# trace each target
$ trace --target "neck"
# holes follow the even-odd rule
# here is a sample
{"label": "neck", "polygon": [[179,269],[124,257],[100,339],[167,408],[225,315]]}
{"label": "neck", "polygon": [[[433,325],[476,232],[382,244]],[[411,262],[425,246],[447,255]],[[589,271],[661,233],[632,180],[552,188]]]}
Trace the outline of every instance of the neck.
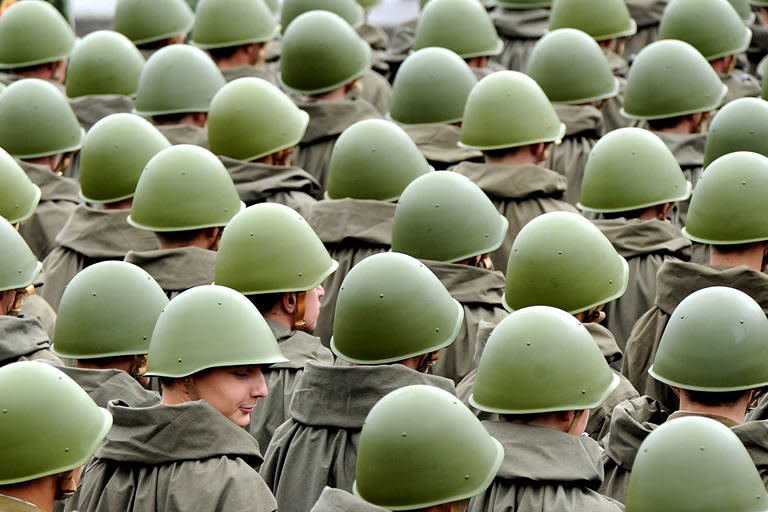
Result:
{"label": "neck", "polygon": [[529,152],[519,151],[513,154],[509,154],[502,157],[491,157],[486,155],[484,158],[485,164],[506,164],[523,165],[530,164],[537,165],[539,162],[535,155],[534,155]]}
{"label": "neck", "polygon": [[162,386],[161,403],[165,405],[178,405],[190,401],[189,397],[182,391],[182,384],[178,381],[176,381],[173,386]]}
{"label": "neck", "polygon": [[728,252],[722,252],[715,246],[710,246],[710,254],[709,265],[730,268],[744,265],[756,271],[763,271],[765,252],[764,244],[750,244],[743,249],[738,251]]}
{"label": "neck", "polygon": [[104,202],[102,206],[104,210],[112,211],[121,210],[130,210],[132,207],[132,198],[128,198],[120,201],[105,203]]}
{"label": "neck", "polygon": [[719,416],[727,418],[739,424],[743,424],[745,422],[747,403],[738,402],[736,405],[726,405],[714,406],[704,405],[692,402],[681,393],[679,411],[703,415]]}
{"label": "neck", "polygon": [[124,357],[104,358],[96,362],[92,360],[76,360],[76,368],[98,370],[121,370],[130,373],[134,364],[135,356],[128,356]]}
{"label": "neck", "polygon": [[0,494],[30,503],[42,510],[46,512],[51,512],[53,511],[56,494],[56,480],[55,476],[48,476],[15,485],[5,486],[0,486]]}
{"label": "neck", "polygon": [[346,99],[347,89],[346,85],[341,87],[333,90],[322,94],[310,95],[310,99],[316,101],[323,100],[334,101],[338,101]]}
{"label": "neck", "polygon": [[46,167],[53,173],[58,173],[57,168],[60,162],[61,155],[54,155],[45,157],[24,159],[25,162],[35,165]]}

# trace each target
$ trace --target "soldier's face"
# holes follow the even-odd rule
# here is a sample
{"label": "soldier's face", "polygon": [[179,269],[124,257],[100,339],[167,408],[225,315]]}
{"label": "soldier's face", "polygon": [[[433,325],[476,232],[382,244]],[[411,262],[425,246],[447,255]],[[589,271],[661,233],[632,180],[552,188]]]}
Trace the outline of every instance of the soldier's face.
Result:
{"label": "soldier's face", "polygon": [[311,332],[315,329],[321,306],[321,299],[324,295],[324,289],[321,285],[305,293],[305,309],[304,320],[308,331]]}
{"label": "soldier's face", "polygon": [[251,414],[256,406],[258,398],[268,396],[268,391],[264,377],[258,365],[224,367],[211,369],[197,374],[191,378],[191,394],[194,399],[200,399],[204,400],[226,417],[239,426],[244,427],[249,426]]}

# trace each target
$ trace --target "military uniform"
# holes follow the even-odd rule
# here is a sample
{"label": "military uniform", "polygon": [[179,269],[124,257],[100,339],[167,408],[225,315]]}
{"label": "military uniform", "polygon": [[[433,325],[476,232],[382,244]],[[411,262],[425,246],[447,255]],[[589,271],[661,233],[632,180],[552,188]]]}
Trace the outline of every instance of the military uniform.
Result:
{"label": "military uniform", "polygon": [[122,260],[129,250],[145,251],[157,248],[157,241],[153,234],[131,227],[126,220],[131,210],[105,210],[92,208],[85,205],[78,205],[73,211],[69,219],[56,238],[57,245],[45,259],[43,263],[46,277],[45,286],[41,288],[40,293],[53,308],[57,309],[65,287],[76,274],[84,268],[100,261],[109,260]]}
{"label": "military uniform", "polygon": [[553,171],[537,165],[483,164],[464,162],[449,169],[467,177],[477,184],[487,195],[509,222],[507,238],[499,249],[491,255],[495,269],[505,271],[510,250],[515,237],[521,228],[533,218],[544,213],[554,211],[567,211],[576,212],[576,209],[564,200],[567,185],[564,177]]}
{"label": "military uniform", "polygon": [[640,51],[658,38],[658,30],[663,12],[669,0],[625,0],[630,14],[637,24],[638,28],[637,33],[627,40],[624,51],[624,55],[630,58],[635,55],[637,55]]}
{"label": "military uniform", "polygon": [[424,124],[400,125],[411,138],[431,165],[437,170],[444,170],[465,161],[482,162],[482,155],[479,151],[462,148],[457,145],[460,139],[461,128],[451,124]]}
{"label": "military uniform", "polygon": [[230,82],[239,78],[252,77],[264,79],[275,85],[279,85],[278,70],[274,64],[264,64],[255,66],[246,64],[240,66],[222,69],[221,71],[226,81]]}
{"label": "military uniform", "polygon": [[605,452],[602,457],[605,473],[605,480],[600,488],[600,492],[623,502],[625,501],[631,471],[641,444],[649,434],[664,422],[687,416],[701,416],[711,418],[729,427],[744,445],[752,458],[764,482],[768,484],[768,447],[764,441],[768,427],[768,421],[749,421],[740,425],[727,418],[717,416],[679,411],[671,413],[658,402],[647,396],[643,396],[622,403],[615,409],[608,437],[604,439]]}
{"label": "military uniform", "polygon": [[0,509],[4,512],[43,512],[43,511],[31,503],[24,501],[0,494]]}
{"label": "military uniform", "polygon": [[225,157],[220,157],[232,178],[241,200],[248,206],[263,202],[273,202],[283,204],[292,208],[307,218],[320,192],[320,186],[314,178],[301,168],[294,166],[283,166],[269,165],[256,162],[245,162]]}
{"label": "military uniform", "polygon": [[55,246],[55,239],[80,201],[78,183],[71,179],[57,175],[45,166],[20,161],[19,163],[27,174],[32,182],[38,186],[42,192],[40,202],[33,216],[21,225],[20,232],[37,257],[42,260]]}
{"label": "military uniform", "polygon": [[374,106],[380,115],[384,116],[388,113],[392,94],[391,87],[388,81],[378,73],[372,70],[366,70],[360,78],[361,90],[359,93],[351,91],[347,98],[353,100],[359,97]]}
{"label": "military uniform", "polygon": [[183,248],[160,249],[148,251],[129,251],[124,258],[126,262],[139,266],[152,276],[166,293],[171,298],[186,290],[194,287],[212,283],[214,279],[216,252],[211,250],[195,247],[181,247]]}
{"label": "military uniform", "polygon": [[113,369],[91,369],[62,366],[58,368],[80,385],[97,405],[105,408],[111,400],[118,400],[132,407],[147,407],[159,403],[160,399],[159,395],[142,387],[138,382],[125,371]]}
{"label": "military uniform", "polygon": [[295,391],[289,412],[290,418],[277,429],[267,450],[260,472],[274,493],[282,512],[303,512],[310,509],[328,484],[350,492],[355,478],[355,464],[359,434],[367,414],[377,401],[390,392],[407,385],[420,384],[432,385],[453,392],[453,383],[447,379],[420,373],[400,365],[345,367],[308,363]]}
{"label": "military uniform", "polygon": [[526,71],[528,59],[537,41],[547,33],[550,13],[549,9],[533,9],[515,10],[499,7],[491,12],[491,18],[500,36],[504,42],[504,47],[500,55],[494,58],[507,69],[522,71]]}
{"label": "military uniform", "polygon": [[603,481],[603,473],[599,461],[601,451],[599,446],[594,440],[536,426],[504,422],[482,422],[489,433],[503,444],[505,456],[496,478],[487,491],[471,500],[468,511],[517,511],[540,510],[577,511],[623,511],[623,506],[610,498],[599,494],[595,490]]}
{"label": "military uniform", "polygon": [[622,371],[639,392],[660,401],[666,407],[677,409],[678,399],[668,386],[651,378],[647,371],[655,357],[662,334],[673,311],[683,299],[695,291],[712,286],[728,286],[745,292],[758,302],[768,312],[768,275],[742,266],[723,269],[688,262],[668,261],[663,264],[658,271],[655,304],[637,322],[627,343]]}
{"label": "military uniform", "polygon": [[611,242],[619,253],[628,261],[630,286],[623,296],[607,304],[604,309],[607,317],[605,324],[614,336],[620,348],[624,350],[632,328],[636,321],[653,306],[653,302],[656,296],[656,276],[659,269],[666,260],[689,260],[691,242],[683,236],[679,229],[669,222],[654,219],[648,220],[618,218],[609,220],[603,219],[594,221],[595,224]]}
{"label": "military uniform", "polygon": [[206,129],[195,125],[185,124],[170,124],[168,125],[155,125],[158,130],[174,145],[183,144],[189,144],[199,146],[208,149],[208,139]]}
{"label": "military uniform", "polygon": [[62,362],[49,350],[50,344],[50,339],[43,327],[36,319],[7,316],[0,316],[0,363],[0,367],[17,361],[40,360],[59,364]]}
{"label": "military uniform", "polygon": [[274,432],[289,416],[289,407],[297,384],[300,380],[305,364],[310,361],[320,363],[333,364],[333,355],[327,348],[322,346],[319,339],[309,334],[299,331],[289,329],[268,319],[267,321],[277,340],[281,351],[288,360],[287,362],[274,364],[262,370],[269,390],[269,396],[260,399],[252,414],[248,430],[258,442],[261,449],[266,451]]}
{"label": "military uniform", "polygon": [[760,81],[750,74],[741,70],[735,70],[726,75],[720,75],[721,81],[728,87],[728,91],[722,105],[724,105],[736,99],[747,97],[760,97],[762,92]]}
{"label": "military uniform", "polygon": [[[25,317],[33,318],[41,323],[51,339],[53,336],[56,319],[56,313],[53,309],[38,293],[34,293],[25,297],[22,304],[21,311],[21,315]],[[43,285],[37,284],[38,289]]]}
{"label": "military uniform", "polygon": [[251,436],[204,402],[191,402],[173,406],[160,404],[148,407],[129,407],[120,401],[109,404],[113,419],[112,429],[83,476],[78,493],[68,501],[66,509],[99,511],[130,510],[179,512],[192,509],[213,510],[235,510],[273,512],[278,509],[274,498],[254,468],[261,462],[258,446]]}
{"label": "military uniform", "polygon": [[88,130],[97,122],[103,118],[116,113],[130,113],[133,109],[133,102],[130,97],[121,95],[113,94],[108,95],[89,95],[71,99],[69,101],[70,105],[83,129]]}
{"label": "military uniform", "polygon": [[341,489],[325,487],[317,502],[315,503],[310,512],[385,512],[385,509],[369,503],[359,497]]}

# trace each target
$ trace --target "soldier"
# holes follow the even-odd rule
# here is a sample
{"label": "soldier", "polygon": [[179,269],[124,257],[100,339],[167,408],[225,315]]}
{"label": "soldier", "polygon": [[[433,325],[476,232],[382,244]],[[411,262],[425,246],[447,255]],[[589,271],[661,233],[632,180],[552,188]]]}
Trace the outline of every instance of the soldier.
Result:
{"label": "soldier", "polygon": [[752,34],[731,4],[726,0],[672,0],[664,11],[659,27],[658,39],[676,39],[684,41],[695,47],[706,59],[728,89],[724,103],[743,97],[758,97],[762,90],[759,81],[748,73],[735,69],[738,58],[743,55],[749,45]]}
{"label": "soldier", "polygon": [[139,49],[145,58],[149,58],[153,53],[163,47],[184,42],[187,32],[192,28],[194,21],[194,14],[188,5],[182,0],[118,0],[115,11],[113,22],[113,29],[129,38]]}
{"label": "soldier", "polygon": [[464,323],[454,343],[447,347],[435,366],[435,373],[458,382],[474,367],[475,342],[480,321],[499,323],[507,314],[502,304],[505,284],[503,273],[493,270],[490,256],[502,243],[506,236],[508,223],[478,186],[462,175],[443,171],[431,173],[416,179],[404,190],[396,208],[392,232],[392,250],[418,258],[438,277],[449,292],[464,307]]}
{"label": "soldier", "polygon": [[718,111],[709,124],[707,138],[705,145],[703,165],[707,167],[718,158],[726,154],[738,151],[749,151],[768,156],[768,102],[757,98],[741,98],[731,102]]}
{"label": "soldier", "polygon": [[586,34],[577,29],[557,29],[543,37],[534,48],[529,59],[527,74],[537,82],[554,106],[557,114],[566,127],[566,133],[560,144],[553,149],[549,164],[552,169],[564,175],[567,180],[566,201],[575,205],[579,199],[585,164],[590,151],[604,131],[602,108],[608,99],[618,95],[619,82],[611,73],[607,60],[597,44]]}
{"label": "soldier", "polygon": [[[493,479],[503,459],[503,447],[483,429],[479,421],[450,393],[430,386],[414,385],[396,390],[385,396],[370,410],[361,433],[356,468],[355,497],[340,489],[326,488],[311,512],[352,511],[381,512],[385,510],[401,510],[447,512],[465,509],[469,499],[485,490]],[[430,423],[423,422],[424,414],[429,414]],[[429,461],[430,465],[425,468],[424,461]]]}
{"label": "soldier", "polygon": [[80,156],[80,172],[81,196],[92,205],[80,204],[74,209],[56,239],[56,246],[43,262],[47,285],[42,290],[42,295],[54,309],[58,309],[60,299],[66,285],[78,272],[92,264],[107,260],[122,260],[130,250],[149,251],[157,248],[157,240],[152,234],[132,227],[127,222],[139,176],[149,160],[156,154],[171,145],[163,135],[146,120],[131,114],[113,114],[96,123],[86,136]]}
{"label": "soldier", "polygon": [[61,362],[49,349],[49,337],[42,325],[37,319],[20,316],[20,309],[30,286],[34,284],[43,266],[36,258],[14,227],[5,218],[0,218],[0,245],[3,249],[0,253],[0,270],[0,366],[20,360],[34,360],[41,359],[53,362]]}
{"label": "soldier", "polygon": [[[597,442],[583,435],[591,409],[599,407],[619,384],[619,379],[604,360],[586,328],[566,312],[546,306],[534,306],[514,312],[494,329],[480,362],[470,401],[477,409],[498,415],[497,420],[483,422],[488,432],[504,446],[504,460],[491,486],[470,502],[469,511],[516,511],[539,510],[621,512],[623,506],[593,490],[602,482],[599,460],[601,451]],[[542,387],[542,379],[546,379],[547,385]]]}
{"label": "soldier", "polygon": [[723,156],[710,165],[693,194],[689,219],[683,231],[684,235],[693,241],[708,245],[710,253],[708,265],[691,262],[670,261],[663,264],[657,273],[656,296],[654,304],[636,323],[628,341],[622,371],[641,393],[661,402],[664,406],[673,409],[677,408],[678,400],[669,388],[650,378],[647,373],[658,347],[663,331],[673,312],[683,299],[695,291],[710,286],[730,286],[746,292],[768,312],[768,277],[764,272],[764,259],[768,251],[768,228],[763,221],[764,197],[768,190],[768,158],[749,152],[737,152]]}
{"label": "soldier", "polygon": [[275,86],[259,78],[243,78],[227,84],[216,95],[211,103],[207,129],[211,151],[218,155],[229,171],[242,201],[248,206],[263,202],[275,202],[287,205],[307,217],[320,190],[320,185],[309,173],[292,164],[293,155],[306,130],[309,120],[308,114],[300,109]]}
{"label": "soldier", "polygon": [[[363,98],[348,99],[347,95],[358,86],[358,81],[371,64],[371,50],[345,21],[336,15],[325,11],[310,11],[296,18],[286,30],[283,39],[283,53],[281,61],[281,82],[289,89],[306,96],[298,105],[311,116],[308,128],[299,146],[296,164],[314,176],[324,191],[327,185],[328,170],[332,148],[341,133],[354,123],[362,120],[382,117],[374,107]],[[314,63],[309,68],[308,62]]]}
{"label": "soldier", "polygon": [[627,40],[624,49],[624,57],[632,61],[640,52],[645,47],[656,41],[658,34],[658,28],[663,12],[669,1],[670,0],[624,0],[633,19],[636,20],[638,27],[637,33]]}
{"label": "soldier", "polygon": [[[564,310],[573,315],[584,324],[608,364],[617,367],[623,355],[609,330],[599,324],[605,320],[604,305],[623,295],[628,284],[628,264],[616,251],[605,236],[592,224],[581,216],[568,212],[551,212],[538,217],[525,226],[513,245],[507,270],[504,303],[508,309],[515,310],[534,305],[544,305]],[[639,395],[625,377],[615,371],[621,382],[601,406],[591,411],[586,430],[594,439],[600,439],[608,427],[611,413],[616,404]],[[477,376],[477,371],[471,371],[458,386],[458,395],[465,400]],[[479,340],[477,354],[484,350]]]}
{"label": "soldier", "polygon": [[64,95],[51,84],[39,79],[26,79],[13,83],[0,94],[0,146],[16,159],[34,184],[41,188],[42,194],[35,212],[20,228],[20,232],[39,259],[43,259],[55,246],[54,240],[79,202],[77,182],[61,175],[69,166],[71,155],[81,147],[85,132],[80,126]]}
{"label": "soldier", "polygon": [[215,282],[236,290],[246,296],[257,308],[265,318],[287,360],[263,369],[264,376],[271,393],[252,414],[249,430],[265,451],[275,430],[288,418],[288,408],[305,364],[310,361],[330,364],[333,360],[332,354],[312,333],[315,328],[324,291],[321,283],[334,272],[337,266],[307,223],[299,214],[284,205],[274,204],[260,204],[246,209],[235,216],[224,231],[220,251],[216,258]]}
{"label": "soldier", "polygon": [[89,130],[99,120],[111,114],[132,112],[133,104],[132,96],[137,92],[139,78],[145,62],[143,57],[130,40],[121,34],[110,31],[97,31],[89,34],[80,41],[71,55],[67,69],[66,90],[71,105],[84,129]]}
{"label": "soldier", "polygon": [[186,45],[174,45],[160,50],[149,59],[142,72],[136,96],[134,112],[150,119],[172,144],[192,144],[207,148],[207,136],[205,128],[208,112],[212,99],[226,82],[222,74],[208,55],[200,49]]}
{"label": "soldier", "polygon": [[605,446],[604,462],[606,478],[600,491],[621,501],[626,499],[628,482],[643,441],[659,425],[688,416],[701,416],[713,419],[732,429],[747,449],[764,481],[768,483],[768,421],[745,421],[748,407],[768,383],[768,370],[762,362],[768,355],[768,322],[761,306],[746,294],[733,288],[715,286],[695,291],[679,303],[666,326],[649,372],[659,385],[667,387],[679,398],[679,408],[673,413],[662,404],[650,397],[644,396],[622,403],[615,409]]}
{"label": "soldier", "polygon": [[486,193],[509,222],[507,237],[499,250],[492,255],[494,268],[504,271],[507,267],[507,262],[513,241],[522,227],[537,216],[550,211],[577,211],[563,199],[567,184],[565,178],[557,173],[540,165],[548,159],[548,151],[552,143],[560,140],[565,133],[565,128],[546,96],[534,80],[519,72],[503,71],[484,78],[472,90],[466,104],[460,142],[462,147],[483,151],[485,163],[463,162],[449,169],[470,178]]}
{"label": "soldier", "polygon": [[[112,424],[111,417],[105,410],[98,407],[78,385],[60,371],[50,365],[33,362],[19,362],[0,368],[0,388],[13,391],[0,395],[0,405],[5,414],[0,426],[0,435],[4,444],[4,454],[0,469],[0,509],[9,512],[53,512],[55,501],[70,495],[76,490],[82,469],[96,450]],[[56,424],[56,435],[51,435],[50,426]]]}
{"label": "soldier", "polygon": [[100,407],[106,407],[109,401],[118,399],[132,406],[139,407],[153,405],[159,401],[158,395],[143,388],[146,380],[143,376],[151,336],[158,316],[169,301],[161,288],[146,272],[131,264],[111,261],[98,263],[80,272],[67,287],[62,298],[56,325],[54,352],[63,358],[75,360],[75,367],[61,366],[62,371],[78,383]]}
{"label": "soldier", "polygon": [[333,149],[330,166],[327,198],[314,205],[308,221],[333,258],[340,263],[337,271],[326,279],[323,285],[325,291],[315,333],[326,346],[330,343],[337,296],[342,282],[351,268],[368,256],[389,250],[392,237],[392,227],[396,203],[408,183],[432,170],[415,145],[402,130],[393,123],[381,120],[365,120],[355,124],[343,132]]}
{"label": "soldier", "polygon": [[623,128],[608,134],[597,143],[589,156],[581,194],[580,208],[585,211],[600,214],[600,219],[594,222],[629,265],[629,285],[625,294],[606,304],[605,310],[607,317],[605,325],[612,333],[620,349],[624,350],[633,325],[653,304],[656,294],[656,274],[664,261],[690,260],[690,243],[668,219],[673,203],[690,198],[691,184],[685,178],[673,155],[660,139],[648,131],[636,128]]}
{"label": "soldier", "polygon": [[124,260],[145,269],[170,297],[190,288],[213,282],[216,254],[223,228],[243,206],[231,178],[219,160],[209,152],[196,146],[180,145],[163,150],[149,161],[138,182],[128,223],[137,228],[153,232],[159,242],[159,249],[148,251],[129,251]]}
{"label": "soldier", "polygon": [[83,476],[80,491],[67,503],[67,510],[87,510],[95,512],[122,510],[179,512],[189,510],[227,510],[273,512],[277,510],[274,498],[255,469],[261,461],[258,445],[243,428],[248,425],[251,412],[268,393],[261,370],[263,366],[285,360],[268,326],[253,305],[235,291],[224,287],[208,285],[186,291],[173,299],[159,316],[150,343],[147,375],[161,377],[162,403],[147,407],[132,407],[120,401],[111,401],[109,408],[115,424]]}
{"label": "soldier", "polygon": [[477,81],[470,67],[454,52],[441,48],[426,48],[417,51],[406,58],[394,79],[390,117],[401,126],[416,144],[424,156],[435,169],[444,170],[465,160],[482,161],[482,154],[478,151],[458,147],[466,100]]}
{"label": "soldier", "polygon": [[529,56],[536,42],[547,33],[552,0],[506,0],[498,2],[498,7],[491,12],[491,18],[504,44],[502,51],[496,59],[504,68],[519,71],[526,69]]}
{"label": "soldier", "polygon": [[736,512],[756,512],[765,509],[768,496],[750,458],[734,434],[714,420],[691,417],[680,419],[660,427],[649,435],[638,454],[630,484],[630,490],[626,508],[627,512],[647,512],[658,511],[659,503],[671,510],[695,510],[701,512],[719,512],[725,510]]}
{"label": "soldier", "polygon": [[[706,127],[709,114],[720,106],[727,92],[727,88],[720,80],[716,73],[696,49],[684,42],[675,40],[664,40],[651,44],[638,55],[629,73],[622,114],[628,118],[647,122],[648,128],[662,139],[675,156],[687,178],[695,188],[702,171],[704,146],[706,138]],[[673,211],[673,222],[679,227],[684,226],[689,203],[681,201]]]}
{"label": "soldier", "polygon": [[0,82],[7,84],[26,78],[39,78],[54,84],[59,90],[64,81],[67,59],[75,44],[75,35],[72,28],[57,10],[48,3],[40,1],[25,1],[14,4],[0,16],[0,71]]}
{"label": "soldier", "polygon": [[228,82],[238,78],[247,77],[261,78],[273,83],[277,84],[277,75],[274,69],[266,64],[266,56],[269,43],[279,35],[279,27],[272,13],[262,0],[205,0],[200,3],[195,12],[195,23],[191,34],[192,44],[208,52]]}
{"label": "soldier", "polygon": [[275,493],[281,512],[309,511],[327,485],[348,491],[352,490],[361,429],[368,413],[378,400],[393,390],[412,384],[432,385],[453,392],[453,384],[450,380],[425,374],[441,349],[451,344],[461,328],[463,310],[433,274],[423,265],[411,257],[395,253],[374,254],[356,265],[346,277],[339,292],[331,346],[337,356],[350,364],[333,366],[308,363],[293,396],[289,419],[277,429],[267,451],[261,473]]}
{"label": "soldier", "polygon": [[481,78],[493,72],[505,69],[496,63],[491,63],[491,58],[500,54],[504,44],[497,34],[492,22],[484,7],[476,0],[432,0],[427,3],[419,19],[413,43],[414,50],[430,47],[442,47],[451,50],[465,60],[477,77]]}

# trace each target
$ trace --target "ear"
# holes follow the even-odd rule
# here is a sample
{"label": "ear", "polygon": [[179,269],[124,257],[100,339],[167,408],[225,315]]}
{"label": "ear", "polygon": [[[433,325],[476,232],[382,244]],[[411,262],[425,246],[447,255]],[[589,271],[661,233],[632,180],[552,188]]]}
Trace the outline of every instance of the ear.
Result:
{"label": "ear", "polygon": [[281,306],[284,311],[289,314],[293,315],[296,309],[297,301],[297,297],[296,293],[290,292],[288,293],[284,293],[281,300]]}

